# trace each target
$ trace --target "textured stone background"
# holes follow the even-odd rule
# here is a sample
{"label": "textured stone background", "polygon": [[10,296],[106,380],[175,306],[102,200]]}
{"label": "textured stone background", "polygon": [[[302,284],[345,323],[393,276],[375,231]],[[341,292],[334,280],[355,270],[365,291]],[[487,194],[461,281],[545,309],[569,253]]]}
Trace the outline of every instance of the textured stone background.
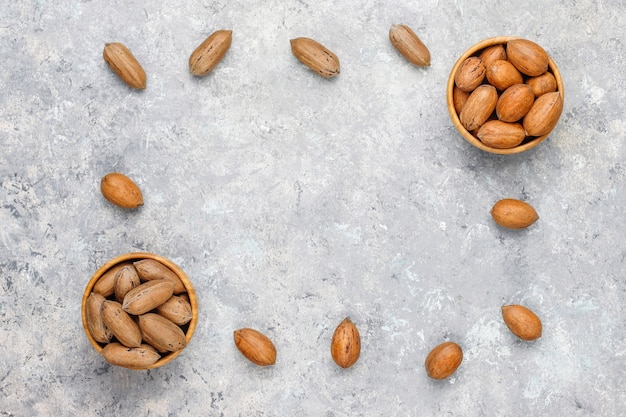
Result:
{"label": "textured stone background", "polygon": [[[626,92],[624,88],[626,8],[625,0],[485,1],[431,0],[399,3],[379,0],[159,1],[0,0],[0,246],[0,415],[189,416],[625,416],[626,297],[625,186]],[[559,124],[546,142],[522,155],[497,157],[473,148],[454,130],[445,105],[445,85],[452,65],[464,50],[484,38],[507,35],[524,37],[540,43],[560,66],[566,87],[565,108]],[[177,360],[157,370],[137,372],[109,366],[88,344],[80,320],[80,302],[86,283],[98,267],[116,255],[147,250],[171,258],[189,274],[200,297],[200,321],[193,341]],[[343,73],[328,81],[310,72],[291,55],[289,39],[300,36],[314,37],[339,55]],[[200,80],[187,73],[188,54],[212,31],[224,28],[235,31],[231,50],[211,75]],[[130,91],[107,67],[101,56],[105,41],[126,43],[149,74],[145,92]],[[257,328],[273,339],[280,353],[275,367],[259,368],[246,361],[234,347],[232,331],[243,326]],[[488,213],[493,203],[506,196],[530,201],[542,217],[532,228],[514,233],[495,226]],[[106,202],[99,192],[100,177],[111,171],[123,171],[141,185],[146,206],[127,212]],[[330,359],[329,344],[334,327],[349,315],[362,332],[362,356],[353,369],[341,370]],[[525,303],[544,319],[544,337],[533,343],[522,343],[509,333],[500,317],[501,304]],[[425,70],[409,65],[390,45],[386,34],[393,23],[408,23],[430,48],[433,65]],[[465,360],[453,378],[439,382],[428,380],[422,364],[431,347],[450,339],[464,347]]]}

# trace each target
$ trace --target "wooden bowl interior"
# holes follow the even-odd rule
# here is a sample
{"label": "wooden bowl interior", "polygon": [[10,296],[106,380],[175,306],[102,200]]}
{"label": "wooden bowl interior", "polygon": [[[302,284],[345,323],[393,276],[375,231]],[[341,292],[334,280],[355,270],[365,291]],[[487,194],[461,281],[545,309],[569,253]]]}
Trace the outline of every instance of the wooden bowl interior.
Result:
{"label": "wooden bowl interior", "polygon": [[[81,305],[81,310],[83,326],[88,339],[91,344],[99,354],[102,350],[104,345],[97,342],[91,335],[88,329],[86,318],[86,302],[96,283],[104,273],[117,264],[128,261],[137,261],[143,259],[153,259],[163,264],[173,271],[182,281],[186,289],[192,309],[192,318],[188,324],[182,327],[185,333],[187,345],[189,343],[197,326],[198,314],[198,306],[197,295],[191,282],[185,272],[176,264],[165,258],[155,254],[140,252],[134,252],[121,255],[107,262],[96,271],[88,283],[84,292]],[[161,353],[162,357],[147,369],[152,369],[162,366],[176,358],[184,349],[175,352]]]}
{"label": "wooden bowl interior", "polygon": [[[482,41],[474,45],[461,55],[451,70],[447,84],[446,93],[446,98],[448,110],[453,123],[456,128],[467,141],[478,148],[491,153],[500,154],[514,154],[526,151],[536,146],[548,137],[550,133],[534,138],[514,148],[504,149],[493,148],[486,145],[468,131],[462,125],[454,107],[453,98],[454,80],[456,72],[465,59],[477,54],[481,50],[493,45],[504,44],[518,37],[493,37]],[[561,97],[564,98],[564,90],[563,81],[559,70],[554,61],[549,56],[549,67],[548,71],[554,75],[557,83],[557,91],[561,92]]]}

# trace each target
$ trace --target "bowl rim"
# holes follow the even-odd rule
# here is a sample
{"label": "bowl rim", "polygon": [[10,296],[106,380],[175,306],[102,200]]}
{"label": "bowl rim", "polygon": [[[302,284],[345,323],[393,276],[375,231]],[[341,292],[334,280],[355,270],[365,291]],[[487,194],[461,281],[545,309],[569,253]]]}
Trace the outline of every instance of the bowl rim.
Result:
{"label": "bowl rim", "polygon": [[[452,68],[447,82],[446,91],[446,101],[449,113],[453,123],[464,139],[476,147],[490,153],[499,154],[515,154],[523,152],[533,148],[546,139],[550,135],[551,131],[528,142],[513,148],[503,149],[489,147],[473,135],[462,125],[454,107],[453,99],[454,79],[457,70],[464,60],[489,46],[493,46],[499,44],[504,44],[512,40],[525,38],[511,36],[498,36],[485,39],[475,44],[466,50],[457,60]],[[561,93],[561,97],[564,101],[564,87],[561,74],[556,64],[548,54],[549,66],[549,70],[556,79],[557,87],[557,91]]]}
{"label": "bowl rim", "polygon": [[[192,318],[189,323],[185,335],[186,345],[188,345],[194,333],[197,326],[198,316],[198,307],[197,294],[191,281],[183,270],[176,264],[168,259],[156,254],[145,252],[132,252],[117,256],[103,264],[93,275],[90,279],[84,291],[81,306],[81,314],[83,326],[87,338],[96,351],[100,354],[103,348],[92,336],[88,329],[86,315],[86,305],[87,299],[92,292],[95,285],[102,275],[117,264],[128,261],[146,259],[153,259],[163,264],[173,271],[181,280],[187,291],[192,311]],[[177,351],[168,353],[160,358],[157,362],[142,370],[153,369],[165,365],[180,355],[185,348]]]}

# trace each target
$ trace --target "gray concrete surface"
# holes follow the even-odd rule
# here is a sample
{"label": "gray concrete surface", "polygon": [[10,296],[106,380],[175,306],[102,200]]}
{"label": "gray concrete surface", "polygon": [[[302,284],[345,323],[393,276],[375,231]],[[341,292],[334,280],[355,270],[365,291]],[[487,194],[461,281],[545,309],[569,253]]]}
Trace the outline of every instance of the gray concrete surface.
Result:
{"label": "gray concrete surface", "polygon": [[[0,1],[0,225],[0,344],[0,415],[7,416],[474,416],[626,416],[625,258],[626,92],[624,88],[626,7],[624,0],[434,1],[411,2],[327,0],[163,2],[67,0]],[[491,155],[470,146],[455,130],[445,109],[445,85],[452,65],[463,51],[482,39],[508,34],[540,42],[558,64],[566,86],[564,114],[553,134],[536,149],[516,156]],[[157,370],[138,372],[108,366],[87,342],[80,319],[80,301],[87,281],[99,266],[118,254],[147,250],[170,258],[186,270],[200,295],[200,322],[192,342],[177,360]],[[300,36],[316,38],[341,58],[342,74],[327,81],[310,72],[291,55],[289,39]],[[233,29],[232,49],[211,75],[200,80],[188,74],[187,59],[194,48],[215,29]],[[101,56],[105,41],[126,43],[149,74],[145,92],[130,91],[106,66]],[[246,361],[234,347],[232,331],[253,326],[271,337],[279,350],[276,366],[262,369]],[[141,186],[146,205],[135,212],[111,206],[99,193],[99,178],[111,171],[123,171]],[[345,371],[332,362],[328,348],[334,327],[349,315],[362,333],[362,355],[355,366]],[[512,232],[496,226],[488,213],[494,202],[505,197],[524,199],[536,207],[541,219],[528,230]],[[410,65],[391,47],[386,34],[394,22],[411,25],[432,52],[432,66],[424,70]],[[535,310],[544,322],[544,337],[530,344],[511,336],[500,318],[500,306],[518,302]],[[431,348],[447,339],[460,343],[466,358],[452,379],[437,382],[427,378],[422,362]]]}

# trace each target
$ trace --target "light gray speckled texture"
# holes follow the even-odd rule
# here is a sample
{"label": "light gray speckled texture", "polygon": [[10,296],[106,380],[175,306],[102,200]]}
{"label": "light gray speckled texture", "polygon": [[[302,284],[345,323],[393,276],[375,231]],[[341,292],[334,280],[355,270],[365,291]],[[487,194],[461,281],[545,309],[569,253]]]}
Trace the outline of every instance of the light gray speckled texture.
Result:
{"label": "light gray speckled texture", "polygon": [[[626,357],[626,255],[624,209],[626,194],[626,91],[624,87],[626,8],[625,0],[485,1],[433,0],[414,2],[328,0],[192,1],[0,0],[0,201],[0,346],[0,415],[189,416],[625,416]],[[455,131],[447,113],[444,94],[450,68],[463,51],[483,38],[516,35],[540,42],[558,64],[566,86],[564,113],[549,139],[524,155],[492,156],[472,147]],[[130,251],[150,251],[170,258],[187,272],[199,293],[200,326],[189,346],[173,363],[145,373],[108,366],[86,341],[80,318],[80,302],[87,280],[106,260]],[[188,75],[187,56],[212,30],[233,28],[233,47],[211,76],[200,79]],[[342,74],[326,81],[309,71],[290,54],[289,38],[314,37],[341,57]],[[149,74],[145,92],[130,91],[104,64],[101,48],[110,40],[125,43]],[[273,368],[258,368],[246,361],[233,346],[232,330],[252,326],[271,336],[278,348],[278,362]],[[145,207],[126,212],[107,203],[99,193],[99,179],[109,171],[122,171],[137,181],[144,193]],[[360,328],[363,348],[360,361],[348,371],[337,368],[328,354],[332,331],[346,315]],[[542,218],[528,230],[513,232],[495,226],[488,213],[493,203],[502,197],[524,198],[536,208]],[[501,320],[500,305],[521,302],[536,311],[544,322],[544,337],[533,343],[522,343],[509,333]],[[424,70],[410,65],[391,47],[386,34],[393,23],[408,23],[431,49],[432,66]],[[455,376],[442,382],[428,380],[422,365],[429,349],[448,339],[462,345],[466,356]]]}

